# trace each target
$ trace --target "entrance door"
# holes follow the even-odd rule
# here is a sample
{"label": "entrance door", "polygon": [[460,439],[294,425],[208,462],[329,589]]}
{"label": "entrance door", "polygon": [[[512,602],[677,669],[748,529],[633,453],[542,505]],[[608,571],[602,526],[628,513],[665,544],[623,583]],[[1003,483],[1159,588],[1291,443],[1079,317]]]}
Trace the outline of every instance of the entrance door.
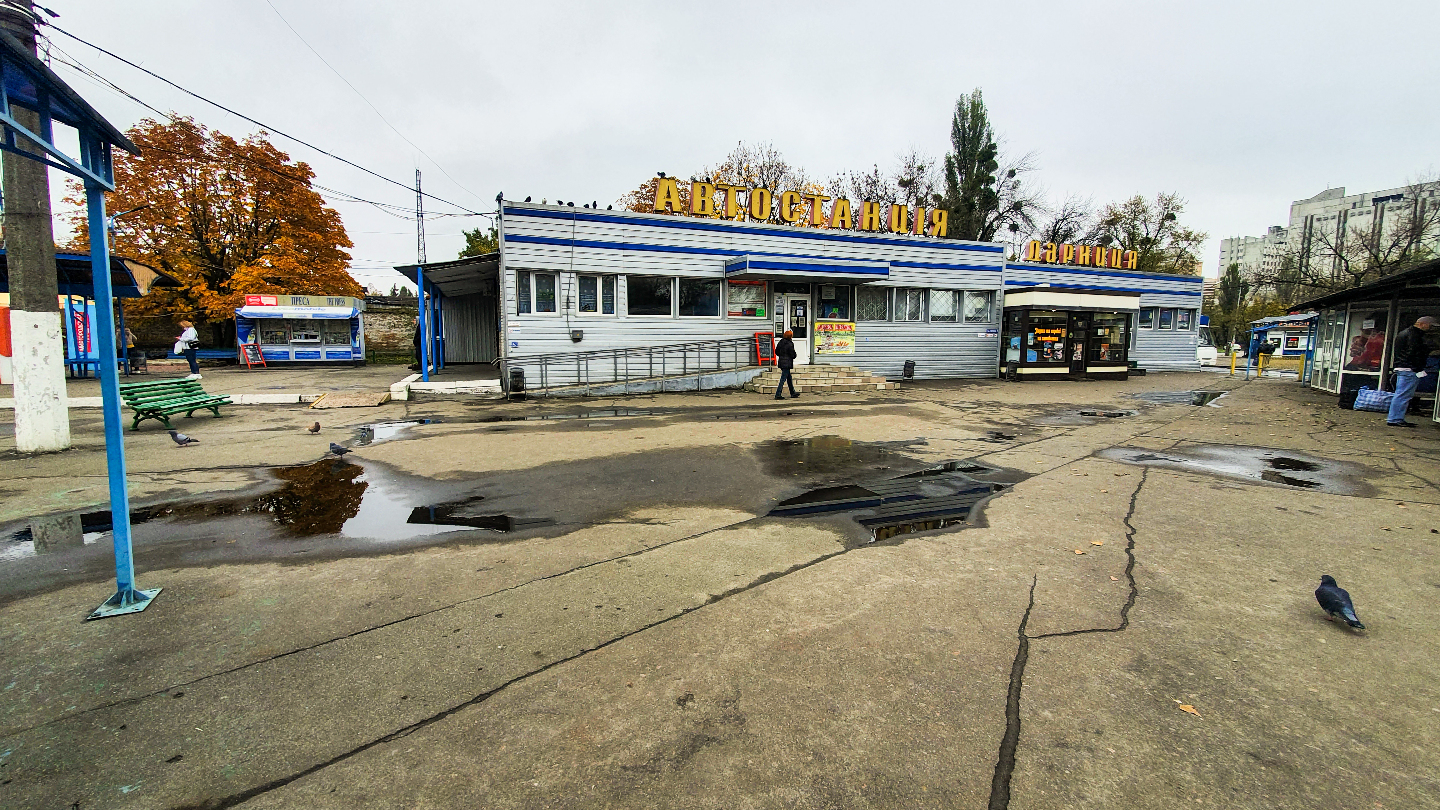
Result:
{"label": "entrance door", "polygon": [[1069,359],[1069,370],[1072,375],[1083,375],[1085,371],[1085,360],[1088,332],[1088,319],[1085,315],[1071,313],[1067,348],[1070,354]]}
{"label": "entrance door", "polygon": [[786,329],[792,332],[797,356],[795,361],[797,365],[810,364],[811,342],[809,336],[811,299],[809,295],[800,295],[786,294],[785,299],[785,307]]}

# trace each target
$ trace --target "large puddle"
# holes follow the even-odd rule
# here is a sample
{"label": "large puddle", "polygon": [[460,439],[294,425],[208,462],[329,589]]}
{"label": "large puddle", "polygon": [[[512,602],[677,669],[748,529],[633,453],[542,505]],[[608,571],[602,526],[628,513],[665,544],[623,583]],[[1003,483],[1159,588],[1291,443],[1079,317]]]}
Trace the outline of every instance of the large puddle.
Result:
{"label": "large puddle", "polygon": [[1374,489],[1367,483],[1378,471],[1358,464],[1316,457],[1297,451],[1238,446],[1212,445],[1197,445],[1173,450],[1159,451],[1134,448],[1111,448],[1097,452],[1099,457],[1131,464],[1211,474],[1237,479],[1344,495],[1370,495]]}

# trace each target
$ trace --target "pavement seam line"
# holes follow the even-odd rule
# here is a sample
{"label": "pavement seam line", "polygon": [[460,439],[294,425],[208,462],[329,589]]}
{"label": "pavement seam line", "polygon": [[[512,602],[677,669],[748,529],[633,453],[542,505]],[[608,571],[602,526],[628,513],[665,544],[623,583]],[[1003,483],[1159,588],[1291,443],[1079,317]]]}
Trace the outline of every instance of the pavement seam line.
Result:
{"label": "pavement seam line", "polygon": [[856,546],[821,555],[809,561],[796,564],[785,570],[762,575],[748,584],[709,596],[704,602],[680,609],[676,613],[621,634],[535,669],[516,676],[495,687],[448,708],[292,774],[217,800],[209,800],[196,804],[172,806],[171,810],[226,810],[356,756],[372,748],[400,739],[449,717],[467,708],[478,705],[511,686],[640,634],[747,591],[850,552],[869,547]]}
{"label": "pavement seam line", "polygon": [[1008,685],[1005,714],[1006,726],[1002,739],[992,780],[991,790],[987,806],[988,810],[1008,810],[1011,794],[1011,779],[1013,774],[1021,727],[1020,706],[1024,672],[1028,660],[1030,639],[1025,632],[1035,604],[1035,592],[1039,574],[1032,577],[1027,607],[1021,619],[1017,633],[1017,651],[1012,663]]}
{"label": "pavement seam line", "polygon": [[357,637],[375,631],[505,593],[597,566],[641,555],[677,543],[700,538],[708,534],[742,525],[761,516],[752,516],[745,519],[624,554],[595,561],[493,591],[361,629],[348,634],[328,639],[205,675],[192,680],[173,684],[151,692],[95,706],[70,714],[64,714],[33,726],[12,730],[0,730],[0,739],[28,733],[57,723],[115,707],[127,705],[163,695],[175,689],[192,686],[220,676],[230,674]]}

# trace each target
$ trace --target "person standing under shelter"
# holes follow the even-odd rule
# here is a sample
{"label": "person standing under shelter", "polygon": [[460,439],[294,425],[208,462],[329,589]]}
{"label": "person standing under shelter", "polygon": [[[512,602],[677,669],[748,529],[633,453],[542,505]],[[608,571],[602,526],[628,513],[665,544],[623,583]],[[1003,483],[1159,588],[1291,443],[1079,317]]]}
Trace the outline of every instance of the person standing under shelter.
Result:
{"label": "person standing under shelter", "polygon": [[1426,367],[1430,352],[1425,335],[1439,320],[1431,316],[1421,316],[1412,327],[1403,330],[1396,338],[1393,370],[1395,374],[1395,390],[1387,416],[1387,425],[1394,427],[1415,427],[1416,425],[1405,420],[1408,407]]}
{"label": "person standing under shelter", "polygon": [[777,386],[774,399],[778,400],[783,399],[782,391],[788,383],[791,399],[799,397],[793,382],[792,373],[793,367],[797,354],[793,341],[793,331],[788,330],[783,333],[782,339],[776,343],[774,352],[777,364],[781,370],[781,376]]}
{"label": "person standing under shelter", "polygon": [[189,365],[190,373],[186,379],[198,380],[202,378],[200,374],[197,359],[197,352],[199,345],[198,334],[192,322],[183,319],[178,322],[183,331],[177,338],[173,350],[175,354],[184,356]]}

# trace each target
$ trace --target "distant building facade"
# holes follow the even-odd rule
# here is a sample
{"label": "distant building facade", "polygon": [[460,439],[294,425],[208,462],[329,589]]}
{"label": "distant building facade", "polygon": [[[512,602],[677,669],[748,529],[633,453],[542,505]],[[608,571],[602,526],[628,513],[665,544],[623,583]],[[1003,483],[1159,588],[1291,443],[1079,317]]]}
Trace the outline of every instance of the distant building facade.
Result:
{"label": "distant building facade", "polygon": [[1288,229],[1282,226],[1270,226],[1264,236],[1231,237],[1221,241],[1219,271],[1222,275],[1231,264],[1239,265],[1243,274],[1252,277],[1258,274],[1269,275],[1278,269],[1288,246]]}

